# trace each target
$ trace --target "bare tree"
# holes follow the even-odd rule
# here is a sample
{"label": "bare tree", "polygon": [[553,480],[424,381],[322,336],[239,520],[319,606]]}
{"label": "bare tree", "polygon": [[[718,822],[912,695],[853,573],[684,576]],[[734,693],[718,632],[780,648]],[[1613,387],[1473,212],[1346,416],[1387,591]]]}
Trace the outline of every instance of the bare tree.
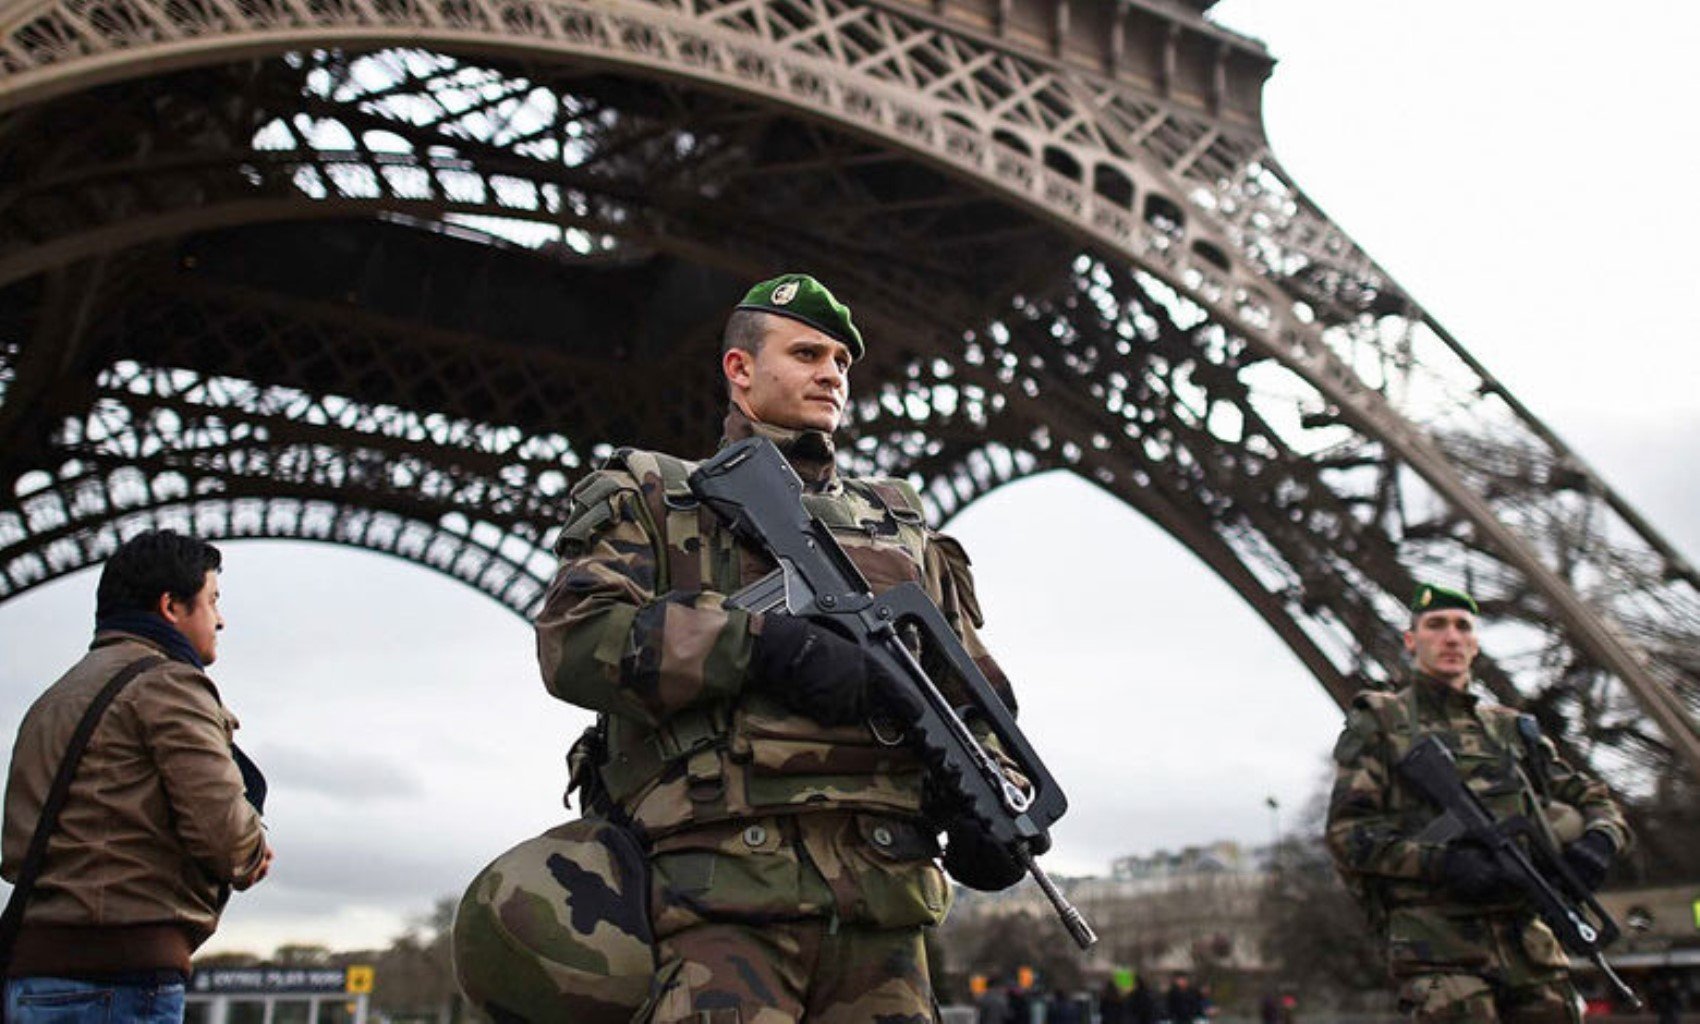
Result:
{"label": "bare tree", "polygon": [[1323,839],[1333,772],[1331,764],[1308,802],[1296,832],[1279,843],[1272,858],[1272,870],[1259,907],[1265,923],[1264,956],[1281,984],[1306,991],[1308,1002],[1328,1004],[1378,1002],[1387,997],[1388,978],[1383,944],[1370,928],[1367,916],[1339,877]]}

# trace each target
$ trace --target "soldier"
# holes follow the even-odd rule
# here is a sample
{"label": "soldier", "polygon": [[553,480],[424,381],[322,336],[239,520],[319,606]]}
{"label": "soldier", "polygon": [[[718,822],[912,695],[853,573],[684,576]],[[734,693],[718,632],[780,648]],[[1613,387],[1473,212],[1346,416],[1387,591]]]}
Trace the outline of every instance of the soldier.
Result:
{"label": "soldier", "polygon": [[1424,583],[1416,592],[1404,641],[1415,665],[1411,680],[1396,693],[1365,691],[1356,695],[1334,753],[1337,770],[1327,821],[1327,841],[1338,868],[1387,942],[1390,971],[1399,985],[1400,1008],[1419,1021],[1581,1021],[1581,1000],[1569,980],[1566,956],[1548,926],[1538,919],[1483,847],[1463,840],[1437,846],[1415,838],[1437,812],[1395,772],[1399,760],[1423,735],[1437,735],[1454,754],[1461,775],[1497,818],[1523,814],[1545,829],[1579,879],[1593,889],[1603,881],[1611,862],[1629,843],[1628,827],[1604,784],[1566,765],[1529,716],[1481,702],[1469,691],[1471,665],[1478,652],[1476,601],[1463,592]]}
{"label": "soldier", "polygon": [[[771,570],[760,553],[740,545],[691,494],[685,480],[693,465],[659,453],[626,450],[578,484],[557,548],[562,561],[536,622],[540,668],[552,694],[599,713],[599,727],[572,757],[591,804],[636,834],[648,859],[657,969],[638,1019],[657,1022],[927,1021],[934,1012],[921,931],[945,918],[950,892],[937,864],[939,827],[924,812],[924,770],[878,707],[873,667],[860,648],[821,625],[780,614],[758,615],[724,606],[726,596]],[[903,480],[846,478],[837,473],[832,435],[845,413],[850,365],[865,351],[850,311],[809,275],[787,274],[754,286],[729,316],[720,357],[731,401],[721,444],[756,435],[772,440],[805,483],[805,504],[837,537],[876,591],[907,581],[921,582],[1011,708],[1008,682],[975,635],[981,620],[967,558],[957,541],[927,528],[918,494]],[[1021,878],[1022,868],[965,827],[954,826],[944,864],[967,884],[1000,889]]]}

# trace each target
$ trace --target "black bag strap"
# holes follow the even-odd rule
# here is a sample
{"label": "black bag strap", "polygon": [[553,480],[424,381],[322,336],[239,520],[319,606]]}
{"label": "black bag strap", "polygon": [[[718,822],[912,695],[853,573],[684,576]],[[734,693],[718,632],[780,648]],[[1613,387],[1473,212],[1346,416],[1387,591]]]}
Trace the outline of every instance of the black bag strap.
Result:
{"label": "black bag strap", "polygon": [[142,657],[128,664],[115,675],[95,697],[85,712],[70,740],[50,788],[12,891],[0,920],[0,965],[9,964],[14,946],[20,930],[26,902],[43,866],[48,844],[84,751],[105,711],[121,690],[142,673],[168,659],[156,654]]}

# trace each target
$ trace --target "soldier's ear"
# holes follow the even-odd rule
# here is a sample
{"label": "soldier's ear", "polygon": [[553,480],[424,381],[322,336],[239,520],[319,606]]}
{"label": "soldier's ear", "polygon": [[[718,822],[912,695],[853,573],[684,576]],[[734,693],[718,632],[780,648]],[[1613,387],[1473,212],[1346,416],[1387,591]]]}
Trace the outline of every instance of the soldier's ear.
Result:
{"label": "soldier's ear", "polygon": [[1416,644],[1415,639],[1415,634],[1413,629],[1407,629],[1402,635],[1405,649],[1409,653],[1414,653]]}
{"label": "soldier's ear", "polygon": [[735,388],[748,388],[753,377],[754,355],[746,350],[734,347],[726,350],[723,355],[722,368],[726,378]]}

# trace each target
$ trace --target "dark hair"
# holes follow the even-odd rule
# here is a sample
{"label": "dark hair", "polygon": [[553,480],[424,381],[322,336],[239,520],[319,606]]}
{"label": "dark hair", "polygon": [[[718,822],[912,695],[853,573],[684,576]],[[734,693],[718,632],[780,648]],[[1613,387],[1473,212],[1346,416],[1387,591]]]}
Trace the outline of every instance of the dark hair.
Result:
{"label": "dark hair", "polygon": [[220,570],[222,561],[219,549],[199,539],[167,530],[150,530],[136,535],[123,543],[104,564],[97,592],[96,618],[123,612],[151,612],[156,609],[159,595],[167,593],[180,602],[191,603],[205,585],[207,572]]}
{"label": "dark hair", "polygon": [[746,309],[735,309],[728,318],[722,337],[722,356],[734,348],[745,350],[754,355],[759,354],[769,329],[768,314],[760,310]]}

